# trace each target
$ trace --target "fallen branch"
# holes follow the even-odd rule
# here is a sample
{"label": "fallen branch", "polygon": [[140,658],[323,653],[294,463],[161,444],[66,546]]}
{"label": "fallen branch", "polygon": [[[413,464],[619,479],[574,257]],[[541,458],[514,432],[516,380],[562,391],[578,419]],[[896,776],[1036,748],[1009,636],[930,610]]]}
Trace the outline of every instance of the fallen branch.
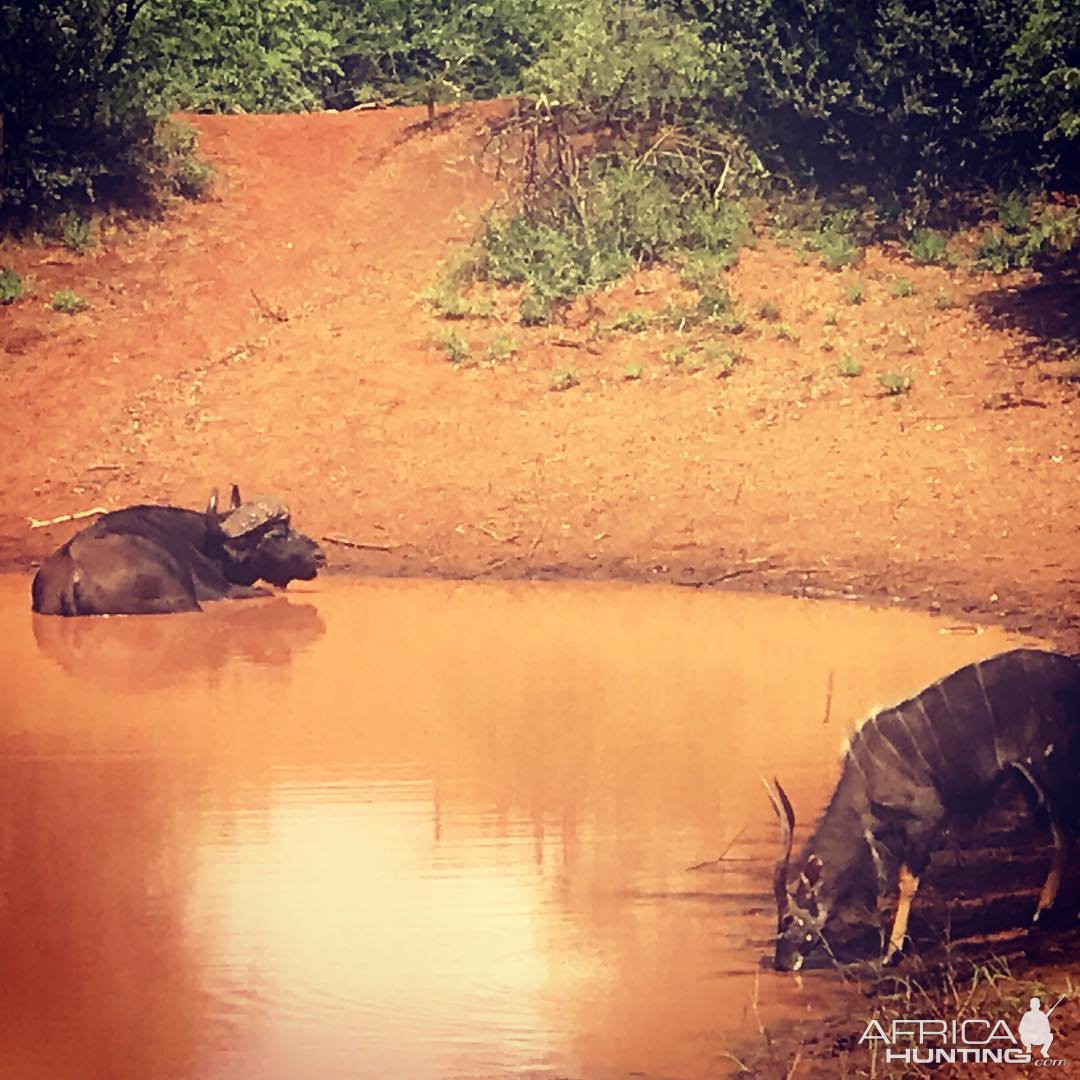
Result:
{"label": "fallen branch", "polygon": [[499,535],[494,529],[481,525],[477,525],[476,528],[496,541],[503,543],[516,543],[520,538],[520,533],[516,533],[505,536]]}
{"label": "fallen branch", "polygon": [[324,535],[321,539],[327,542],[359,550],[370,550],[384,552],[391,552],[397,549],[404,545],[389,545],[372,543],[352,540],[348,538],[334,535]]}
{"label": "fallen branch", "polygon": [[730,850],[743,834],[746,830],[747,826],[743,825],[715,859],[705,861],[686,867],[687,871],[695,871],[722,862]]}
{"label": "fallen branch", "polygon": [[264,301],[252,288],[250,292],[256,303],[260,312],[263,316],[278,322],[283,323],[289,320],[288,312],[282,307],[278,306],[273,306]]}
{"label": "fallen branch", "polygon": [[529,565],[540,543],[547,523],[546,517],[541,523],[540,527],[531,545],[525,560],[525,566]]}
{"label": "fallen branch", "polygon": [[87,518],[108,513],[107,508],[96,507],[91,509],[68,514],[60,515],[52,519],[44,520],[39,520],[32,517],[28,518],[31,529],[41,528]]}

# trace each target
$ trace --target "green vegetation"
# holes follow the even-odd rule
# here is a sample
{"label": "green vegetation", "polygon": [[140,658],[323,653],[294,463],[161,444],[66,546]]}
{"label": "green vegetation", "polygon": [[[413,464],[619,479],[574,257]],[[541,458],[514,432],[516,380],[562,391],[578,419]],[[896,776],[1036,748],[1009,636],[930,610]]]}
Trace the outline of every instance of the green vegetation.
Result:
{"label": "green vegetation", "polygon": [[1080,209],[1056,206],[1012,195],[1002,200],[998,208],[998,224],[984,233],[975,253],[974,268],[997,273],[1032,267],[1042,268],[1074,262],[1080,257]]}
{"label": "green vegetation", "polygon": [[[1066,203],[1051,204],[1038,192],[1075,189],[1080,170],[1080,23],[1072,0],[1035,0],[1029,5],[926,3],[789,4],[779,0],[509,0],[160,0],[49,0],[33,4],[0,0],[0,21],[8,47],[0,56],[3,140],[0,200],[8,220],[47,221],[74,212],[62,239],[85,251],[93,215],[109,206],[152,207],[165,193],[204,198],[214,180],[211,168],[195,158],[195,134],[164,119],[173,110],[291,111],[377,102],[425,102],[432,118],[440,102],[518,95],[515,113],[493,123],[491,150],[520,181],[521,207],[487,220],[475,260],[478,279],[524,285],[520,320],[528,326],[551,322],[569,299],[658,260],[674,261],[704,301],[768,215],[804,254],[835,270],[856,264],[871,239],[901,240],[917,264],[948,262],[948,232],[997,191],[1025,191],[1001,202],[996,223],[978,240],[977,265],[986,270],[1064,266],[1080,251],[1080,213]],[[447,318],[471,315],[461,282],[431,301]]]}
{"label": "green vegetation", "polygon": [[560,392],[568,390],[579,384],[579,380],[577,374],[571,369],[564,369],[554,373],[550,388],[553,391]]}
{"label": "green vegetation", "polygon": [[907,277],[902,277],[895,280],[890,288],[890,295],[896,298],[903,298],[913,296],[916,292],[916,287]]}
{"label": "green vegetation", "polygon": [[892,371],[881,374],[878,381],[886,395],[893,396],[907,394],[913,386],[913,377],[910,371],[906,369],[899,371]]}
{"label": "green vegetation", "polygon": [[846,266],[852,265],[861,260],[863,249],[852,237],[839,230],[834,229],[815,232],[808,235],[806,241],[809,246],[820,253],[822,265],[831,270],[838,270]]}
{"label": "green vegetation", "polygon": [[52,308],[58,312],[70,315],[76,314],[88,308],[89,304],[86,300],[70,289],[62,289],[54,292],[52,298]]}
{"label": "green vegetation", "polygon": [[632,333],[641,333],[648,327],[648,318],[640,312],[634,310],[625,312],[614,321],[611,326],[612,330],[624,331]]}
{"label": "green vegetation", "polygon": [[777,337],[781,340],[796,342],[799,340],[798,335],[790,325],[786,323],[779,323],[776,329]]}
{"label": "green vegetation", "polygon": [[737,364],[745,359],[742,353],[730,349],[718,342],[706,342],[702,347],[702,353],[709,366],[713,369],[718,377],[725,377],[731,374]]}
{"label": "green vegetation", "polygon": [[907,240],[906,247],[913,261],[919,265],[943,265],[949,263],[948,244],[948,237],[940,231],[929,229],[915,229]]}
{"label": "green vegetation", "polygon": [[9,305],[24,296],[25,288],[23,278],[17,272],[5,266],[0,272],[0,305]]}
{"label": "green vegetation", "polygon": [[845,299],[848,304],[853,305],[859,305],[863,302],[865,294],[865,285],[862,280],[858,279],[849,284],[845,291]]}
{"label": "green vegetation", "polygon": [[856,359],[849,353],[842,353],[837,369],[839,374],[844,377],[852,378],[857,377],[862,374],[864,368],[863,364]]}
{"label": "green vegetation", "polygon": [[489,362],[496,363],[507,360],[517,352],[517,347],[513,339],[506,335],[497,335],[489,341],[486,352],[486,357]]}
{"label": "green vegetation", "polygon": [[61,240],[67,249],[78,254],[85,254],[93,245],[90,220],[74,212],[66,212],[59,216],[56,223]]}
{"label": "green vegetation", "polygon": [[448,329],[436,335],[434,339],[435,345],[444,352],[448,360],[457,367],[467,364],[471,359],[472,353],[470,343],[454,330]]}
{"label": "green vegetation", "polygon": [[764,301],[758,306],[757,313],[762,320],[771,321],[776,321],[780,319],[781,314],[780,310],[775,304],[770,301]]}
{"label": "green vegetation", "polygon": [[622,378],[626,381],[633,381],[640,380],[644,371],[641,364],[631,363],[624,369]]}

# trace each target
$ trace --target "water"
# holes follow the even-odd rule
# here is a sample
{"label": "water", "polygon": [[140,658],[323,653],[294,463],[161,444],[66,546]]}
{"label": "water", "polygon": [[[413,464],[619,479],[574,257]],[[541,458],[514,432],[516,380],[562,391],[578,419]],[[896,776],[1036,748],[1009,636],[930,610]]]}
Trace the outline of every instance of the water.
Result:
{"label": "water", "polygon": [[[581,1078],[727,1076],[738,1049],[759,1039],[758,1027],[831,1005],[841,989],[827,973],[800,982],[759,967],[776,921],[769,888],[779,833],[758,778],[778,774],[808,826],[836,781],[841,743],[855,718],[958,666],[1016,643],[1001,633],[944,633],[949,621],[858,607],[658,588],[327,581],[272,600],[214,605],[203,615],[99,619],[31,617],[27,579],[0,576],[0,610],[5,660],[0,675],[0,1077],[217,1078]],[[730,846],[718,867],[686,870]]]}

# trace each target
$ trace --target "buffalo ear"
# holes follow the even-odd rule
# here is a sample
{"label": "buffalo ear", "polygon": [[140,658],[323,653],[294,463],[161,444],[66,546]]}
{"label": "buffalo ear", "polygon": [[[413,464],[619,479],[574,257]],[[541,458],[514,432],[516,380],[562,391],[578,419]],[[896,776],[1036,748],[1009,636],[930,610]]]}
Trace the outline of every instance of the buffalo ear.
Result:
{"label": "buffalo ear", "polygon": [[241,504],[241,498],[238,485],[234,483],[231,488],[230,501],[230,510],[236,510]]}
{"label": "buffalo ear", "polygon": [[211,491],[206,511],[206,516],[211,516],[216,515],[217,511],[218,490],[215,486]]}

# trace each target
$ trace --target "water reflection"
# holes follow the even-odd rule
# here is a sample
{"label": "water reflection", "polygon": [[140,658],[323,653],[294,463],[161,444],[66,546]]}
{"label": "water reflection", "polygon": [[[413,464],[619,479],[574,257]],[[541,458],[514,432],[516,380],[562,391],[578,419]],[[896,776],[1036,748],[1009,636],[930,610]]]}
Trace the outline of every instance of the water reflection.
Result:
{"label": "water reflection", "polygon": [[[90,620],[32,619],[22,579],[0,581],[0,613],[14,655],[0,675],[0,698],[8,707],[0,728],[0,993],[4,999],[2,1076],[393,1077],[582,1076],[726,1076],[732,1050],[763,1020],[810,1003],[791,980],[757,970],[775,919],[768,906],[777,832],[757,777],[779,772],[808,822],[834,781],[847,721],[1007,642],[1003,635],[944,638],[926,618],[846,607],[655,589],[328,582],[296,599],[217,607],[206,616]],[[688,874],[687,865],[715,854],[738,834],[727,860],[716,869]]]}
{"label": "water reflection", "polygon": [[77,679],[97,681],[111,688],[153,689],[177,682],[192,672],[216,672],[234,660],[265,666],[287,664],[295,654],[311,647],[325,631],[325,624],[314,606],[278,598],[241,603],[208,604],[204,613],[136,618],[68,618],[38,615],[32,619],[33,633],[39,649]]}

